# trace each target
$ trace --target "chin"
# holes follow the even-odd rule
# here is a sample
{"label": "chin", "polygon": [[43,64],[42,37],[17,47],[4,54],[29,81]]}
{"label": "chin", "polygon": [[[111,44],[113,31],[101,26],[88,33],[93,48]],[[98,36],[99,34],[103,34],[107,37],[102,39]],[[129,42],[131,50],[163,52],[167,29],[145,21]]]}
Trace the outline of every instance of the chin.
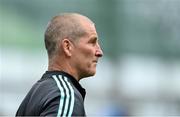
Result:
{"label": "chin", "polygon": [[90,77],[95,75],[96,73],[96,71],[91,71],[89,72],[85,74],[84,75],[84,79],[86,77]]}
{"label": "chin", "polygon": [[96,71],[92,71],[88,74],[90,74],[90,76],[94,76],[96,73]]}

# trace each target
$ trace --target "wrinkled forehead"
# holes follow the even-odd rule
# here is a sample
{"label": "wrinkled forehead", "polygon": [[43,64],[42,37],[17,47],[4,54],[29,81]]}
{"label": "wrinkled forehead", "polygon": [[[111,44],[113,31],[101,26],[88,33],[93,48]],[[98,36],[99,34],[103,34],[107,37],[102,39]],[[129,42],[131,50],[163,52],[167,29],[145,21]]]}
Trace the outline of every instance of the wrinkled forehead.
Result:
{"label": "wrinkled forehead", "polygon": [[78,23],[81,28],[82,29],[83,29],[86,34],[85,36],[91,37],[94,36],[92,37],[97,37],[98,36],[96,30],[95,23],[94,25],[93,21],[91,21],[88,17],[80,15],[78,15],[74,16],[74,17]]}
{"label": "wrinkled forehead", "polygon": [[90,20],[82,19],[80,20],[79,20],[82,27],[86,32],[86,33],[90,34],[97,35],[95,24]]}

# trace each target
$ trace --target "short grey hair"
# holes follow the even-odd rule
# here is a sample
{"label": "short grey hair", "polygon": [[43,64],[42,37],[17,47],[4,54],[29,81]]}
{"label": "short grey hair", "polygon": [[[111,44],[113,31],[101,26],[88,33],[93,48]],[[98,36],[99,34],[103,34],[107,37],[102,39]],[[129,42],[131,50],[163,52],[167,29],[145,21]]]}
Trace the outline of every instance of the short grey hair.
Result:
{"label": "short grey hair", "polygon": [[56,16],[51,19],[47,26],[47,28],[45,32],[44,38],[45,42],[45,46],[49,57],[50,58],[57,52],[58,46],[58,41],[62,39],[66,38],[74,40],[76,40],[81,37],[85,35],[86,35],[86,29],[85,31],[82,25],[81,27],[81,24],[78,18],[81,17],[83,17],[88,20],[88,21],[93,23],[90,19],[85,16],[75,13],[64,13]]}

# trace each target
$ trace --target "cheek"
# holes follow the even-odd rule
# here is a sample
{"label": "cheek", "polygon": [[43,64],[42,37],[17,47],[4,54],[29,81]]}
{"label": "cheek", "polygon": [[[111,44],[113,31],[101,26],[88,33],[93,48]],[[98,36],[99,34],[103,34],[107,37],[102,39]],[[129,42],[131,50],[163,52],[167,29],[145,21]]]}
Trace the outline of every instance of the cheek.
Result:
{"label": "cheek", "polygon": [[94,67],[93,60],[94,58],[92,53],[90,52],[86,52],[82,54],[81,54],[80,58],[82,59],[79,61],[81,64],[83,68],[88,69],[92,69],[90,68]]}
{"label": "cheek", "polygon": [[87,53],[82,55],[84,55],[83,59],[84,57],[84,60],[88,66],[88,67],[92,67],[93,59],[94,61],[94,56],[92,52],[85,52]]}
{"label": "cheek", "polygon": [[79,51],[77,53],[79,60],[79,62],[82,64],[87,66],[85,67],[91,67],[92,65],[92,63],[95,58],[95,54],[94,49],[90,46],[83,46],[85,47],[80,46],[83,47],[78,49]]}
{"label": "cheek", "polygon": [[82,54],[83,54],[85,58],[90,59],[92,59],[94,57],[94,53],[93,49],[89,48],[85,48],[87,49],[82,50]]}

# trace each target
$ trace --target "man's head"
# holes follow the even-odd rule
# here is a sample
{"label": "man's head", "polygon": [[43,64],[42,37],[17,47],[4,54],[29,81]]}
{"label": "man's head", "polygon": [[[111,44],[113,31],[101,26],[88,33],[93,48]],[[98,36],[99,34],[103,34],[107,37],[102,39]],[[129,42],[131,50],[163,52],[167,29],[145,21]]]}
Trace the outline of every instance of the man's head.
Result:
{"label": "man's head", "polygon": [[77,77],[78,80],[82,78],[94,75],[96,71],[96,66],[99,56],[100,58],[103,54],[98,42],[98,36],[93,22],[85,16],[79,14],[73,13],[66,13],[54,17],[49,23],[45,33],[45,45],[48,53],[49,61],[49,65],[53,67],[59,65],[59,69],[55,69],[58,70],[63,70],[69,73],[75,77]]}

